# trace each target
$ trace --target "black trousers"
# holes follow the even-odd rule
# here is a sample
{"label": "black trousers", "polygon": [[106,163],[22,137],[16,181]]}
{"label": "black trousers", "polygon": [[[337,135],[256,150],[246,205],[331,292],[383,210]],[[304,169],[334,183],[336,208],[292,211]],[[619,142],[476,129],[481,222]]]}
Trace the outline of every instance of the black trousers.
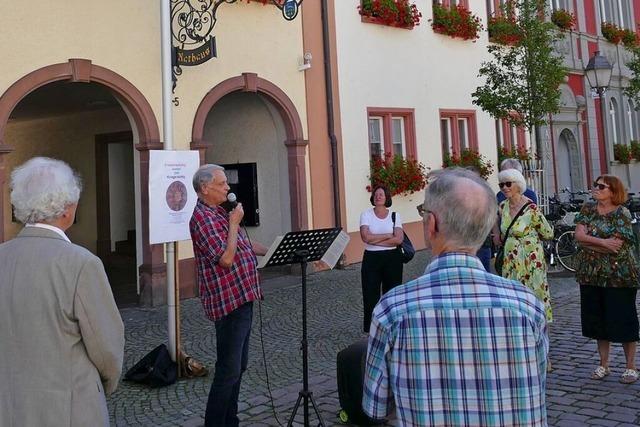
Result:
{"label": "black trousers", "polygon": [[365,250],[361,270],[361,276],[363,299],[363,328],[364,332],[369,332],[372,314],[374,308],[381,296],[394,287],[402,283],[403,264],[400,251],[396,249],[391,250],[377,251],[371,251]]}

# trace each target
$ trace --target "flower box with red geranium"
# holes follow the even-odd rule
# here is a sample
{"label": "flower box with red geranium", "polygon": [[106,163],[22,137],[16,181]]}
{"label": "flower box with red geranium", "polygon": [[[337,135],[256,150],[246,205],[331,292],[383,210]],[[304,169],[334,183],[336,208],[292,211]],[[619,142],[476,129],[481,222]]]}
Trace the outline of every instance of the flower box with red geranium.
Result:
{"label": "flower box with red geranium", "polygon": [[511,17],[499,16],[489,18],[487,26],[487,29],[489,37],[489,41],[505,45],[514,45],[520,41],[522,37],[517,27],[515,19]]}
{"label": "flower box with red geranium", "polygon": [[614,159],[622,164],[627,164],[631,163],[632,153],[629,145],[625,144],[613,144]]}
{"label": "flower box with red geranium", "polygon": [[400,194],[407,195],[424,189],[427,183],[426,176],[427,169],[424,165],[412,158],[405,159],[400,155],[396,155],[386,152],[383,157],[379,156],[374,156],[370,162],[370,171],[369,180],[371,184],[366,187],[368,191],[377,185],[383,185],[387,187],[393,196]]}
{"label": "flower box with red geranium", "polygon": [[601,32],[604,38],[608,41],[614,44],[618,44],[622,41],[623,37],[623,29],[619,27],[614,23],[602,22],[601,25]]}
{"label": "flower box with red geranium", "polygon": [[453,38],[460,38],[464,40],[475,40],[479,38],[479,33],[483,28],[479,17],[470,12],[464,5],[460,4],[456,6],[447,7],[435,2],[433,4],[433,17],[430,21],[434,32],[447,35]]}
{"label": "flower box with red geranium", "polygon": [[412,29],[419,24],[422,15],[418,10],[416,5],[406,0],[362,0],[358,7],[359,13],[362,17],[362,22],[378,24],[407,29]]}
{"label": "flower box with red geranium", "polygon": [[631,156],[636,160],[640,161],[640,141],[635,140],[631,140],[630,142],[630,146]]}
{"label": "flower box with red geranium", "polygon": [[493,164],[481,154],[473,150],[465,149],[458,155],[454,154],[453,156],[447,153],[444,155],[443,164],[443,168],[452,167],[459,167],[472,169],[478,173],[485,180],[489,178],[493,172]]}
{"label": "flower box with red geranium", "polygon": [[638,39],[637,34],[633,30],[627,29],[622,29],[621,32],[621,40],[624,46],[629,48],[636,47],[638,44]]}
{"label": "flower box with red geranium", "polygon": [[576,23],[576,19],[574,15],[570,12],[566,10],[562,9],[558,9],[553,11],[551,15],[551,20],[559,29],[563,31],[572,30]]}

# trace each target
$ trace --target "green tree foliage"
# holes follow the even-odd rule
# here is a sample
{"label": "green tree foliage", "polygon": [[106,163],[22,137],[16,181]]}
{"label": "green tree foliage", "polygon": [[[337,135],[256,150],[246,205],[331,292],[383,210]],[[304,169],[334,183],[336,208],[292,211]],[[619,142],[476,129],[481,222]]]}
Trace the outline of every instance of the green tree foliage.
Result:
{"label": "green tree foliage", "polygon": [[636,46],[632,47],[626,47],[631,51],[632,55],[632,59],[626,64],[631,72],[631,77],[630,77],[628,86],[624,90],[625,95],[632,99],[637,108],[640,104],[640,47]]}
{"label": "green tree foliage", "polygon": [[555,25],[540,18],[546,14],[546,0],[513,0],[507,8],[503,10],[503,14],[512,18],[521,37],[511,45],[489,44],[488,51],[494,58],[482,63],[479,72],[479,77],[484,78],[484,84],[478,87],[472,95],[474,103],[495,118],[506,119],[515,126],[522,126],[530,132],[535,128],[546,123],[548,115],[559,111],[560,92],[559,87],[567,73],[560,56],[554,52],[554,43],[561,35]]}

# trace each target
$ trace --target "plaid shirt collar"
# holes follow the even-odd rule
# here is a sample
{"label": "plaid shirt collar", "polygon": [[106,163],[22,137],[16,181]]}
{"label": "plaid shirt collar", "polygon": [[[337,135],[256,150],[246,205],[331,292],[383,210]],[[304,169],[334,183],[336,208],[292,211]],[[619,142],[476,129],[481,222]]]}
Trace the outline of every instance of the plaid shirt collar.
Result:
{"label": "plaid shirt collar", "polygon": [[481,261],[476,257],[463,252],[445,252],[434,258],[426,268],[424,275],[429,274],[441,269],[454,268],[471,268],[485,271]]}

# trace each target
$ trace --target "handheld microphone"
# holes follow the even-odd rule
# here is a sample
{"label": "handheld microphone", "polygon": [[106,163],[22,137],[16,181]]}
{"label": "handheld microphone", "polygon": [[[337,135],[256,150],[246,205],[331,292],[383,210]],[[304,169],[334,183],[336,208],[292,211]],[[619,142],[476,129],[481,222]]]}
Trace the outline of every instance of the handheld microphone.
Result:
{"label": "handheld microphone", "polygon": [[231,192],[227,194],[227,199],[228,203],[233,207],[231,208],[235,208],[237,205],[238,204],[236,195],[232,192]]}
{"label": "handheld microphone", "polygon": [[236,193],[231,192],[227,194],[227,201],[222,204],[222,207],[228,212],[229,212],[235,208],[238,204],[237,198],[235,194]]}

